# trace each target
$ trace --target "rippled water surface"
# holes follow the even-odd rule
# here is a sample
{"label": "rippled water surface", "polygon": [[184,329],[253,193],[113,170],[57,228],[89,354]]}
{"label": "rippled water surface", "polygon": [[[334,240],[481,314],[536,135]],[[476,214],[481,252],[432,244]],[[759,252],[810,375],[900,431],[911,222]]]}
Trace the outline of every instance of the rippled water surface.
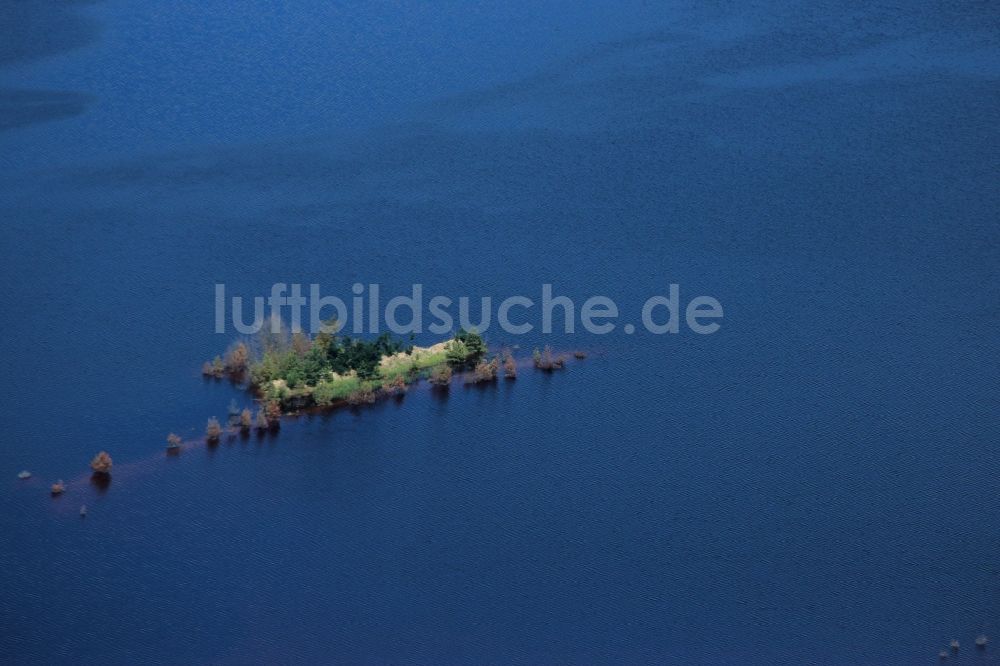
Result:
{"label": "rippled water surface", "polygon": [[[991,3],[640,3],[391,3],[89,2],[34,2],[0,7],[0,272],[7,300],[0,343],[7,393],[0,449],[0,662],[43,664],[913,664],[932,663],[951,637],[964,641],[958,664],[996,663],[994,652],[971,649],[979,631],[1000,639],[1000,495],[997,491],[1000,154],[1000,15]],[[353,282],[378,282],[392,296],[421,281],[427,294],[539,297],[543,281],[575,299],[608,294],[634,322],[645,298],[679,282],[683,299],[709,293],[725,305],[723,327],[715,335],[487,336],[493,344],[587,349],[589,357],[552,376],[524,370],[515,382],[436,393],[418,386],[401,401],[287,420],[279,435],[196,446],[169,460],[162,450],[169,431],[197,440],[208,417],[247,397],[237,386],[200,378],[199,365],[230,341],[212,332],[215,283],[243,295],[265,294],[276,281],[315,283],[346,297]],[[86,463],[102,448],[116,460],[110,487],[91,486]],[[68,493],[51,500],[46,486],[61,477]]]}

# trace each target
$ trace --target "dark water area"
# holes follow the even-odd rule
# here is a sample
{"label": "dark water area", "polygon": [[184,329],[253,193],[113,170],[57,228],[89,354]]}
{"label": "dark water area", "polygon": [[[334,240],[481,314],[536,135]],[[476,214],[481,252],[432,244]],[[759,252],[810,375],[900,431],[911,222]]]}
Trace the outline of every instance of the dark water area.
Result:
{"label": "dark water area", "polygon": [[[449,3],[156,3],[150,2],[9,2],[0,9],[0,271],[7,299],[0,346],[8,397],[0,449],[0,662],[40,664],[926,664],[955,637],[964,648],[949,664],[997,664],[995,648],[978,653],[971,642],[982,631],[1000,642],[1000,496],[998,492],[1000,263],[1000,15],[992,3],[506,3],[501,7]],[[280,433],[163,453],[168,431],[196,443],[208,417],[251,399],[240,387],[200,377],[200,363],[225,349],[232,337],[213,333],[215,283],[238,295],[261,295],[281,281],[318,284],[347,299],[352,283],[379,283],[385,295],[405,294],[419,281],[427,294],[539,298],[542,282],[575,299],[607,294],[634,323],[645,299],[680,283],[682,300],[708,293],[726,308],[721,330],[712,335],[486,333],[491,343],[589,350],[560,373],[523,372],[492,387],[415,388],[402,400],[287,419]],[[110,486],[92,485],[86,463],[103,448],[116,460]],[[46,488],[58,477],[69,482],[65,496],[51,499]]]}

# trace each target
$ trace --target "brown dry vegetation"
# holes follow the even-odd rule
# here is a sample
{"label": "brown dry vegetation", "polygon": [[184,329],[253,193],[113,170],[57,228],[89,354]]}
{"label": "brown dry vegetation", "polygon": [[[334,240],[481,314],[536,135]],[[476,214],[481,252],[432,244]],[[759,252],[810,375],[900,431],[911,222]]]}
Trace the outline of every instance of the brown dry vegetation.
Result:
{"label": "brown dry vegetation", "polygon": [[346,400],[349,405],[355,406],[363,404],[373,404],[376,400],[376,395],[374,390],[369,387],[362,387],[352,392],[347,396]]}
{"label": "brown dry vegetation", "polygon": [[437,387],[447,387],[451,381],[453,372],[450,366],[444,365],[436,368],[432,371],[429,380],[431,384]]}
{"label": "brown dry vegetation", "polygon": [[403,375],[399,374],[385,382],[382,387],[382,391],[387,395],[392,396],[400,396],[406,393],[408,389],[406,382]]}
{"label": "brown dry vegetation", "polygon": [[269,428],[276,429],[280,428],[280,420],[282,412],[280,402],[276,400],[272,400],[267,403],[265,408],[266,417],[269,423]]}
{"label": "brown dry vegetation", "polygon": [[517,368],[515,360],[509,352],[505,352],[503,364],[505,377],[508,379],[516,379],[517,375]]}
{"label": "brown dry vegetation", "polygon": [[247,371],[249,366],[250,354],[246,344],[241,341],[232,346],[226,353],[224,364],[224,372],[231,374],[242,374]]}
{"label": "brown dry vegetation", "polygon": [[494,381],[496,380],[499,367],[499,360],[496,358],[488,362],[484,361],[480,361],[475,367],[472,374],[469,379],[469,383],[475,384],[480,383]]}
{"label": "brown dry vegetation", "polygon": [[565,358],[562,356],[554,356],[550,346],[546,346],[543,351],[539,352],[536,348],[533,355],[534,366],[540,370],[550,371],[563,368],[565,364]]}
{"label": "brown dry vegetation", "polygon": [[220,423],[217,418],[213,417],[208,420],[206,428],[206,438],[209,443],[213,443],[218,442],[222,432],[222,428]]}
{"label": "brown dry vegetation", "polygon": [[104,451],[100,451],[91,461],[90,466],[95,473],[106,475],[110,473],[113,463],[111,458],[108,453]]}
{"label": "brown dry vegetation", "polygon": [[244,408],[240,415],[240,427],[243,432],[248,432],[251,428],[253,424],[253,418],[251,410],[248,408]]}

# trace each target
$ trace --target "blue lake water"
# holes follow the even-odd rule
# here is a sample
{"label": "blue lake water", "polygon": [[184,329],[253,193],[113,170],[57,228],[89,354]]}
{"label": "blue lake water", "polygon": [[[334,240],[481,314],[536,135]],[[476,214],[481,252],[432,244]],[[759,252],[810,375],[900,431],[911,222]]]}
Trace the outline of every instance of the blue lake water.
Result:
{"label": "blue lake water", "polygon": [[[0,453],[0,662],[39,664],[929,664],[952,637],[966,644],[954,664],[998,663],[995,652],[970,649],[980,631],[1000,639],[1000,499],[996,447],[1000,434],[1000,229],[1000,15],[989,2],[528,3],[373,3],[63,2],[39,1],[0,7],[0,271],[7,301],[0,344],[7,394]],[[244,295],[264,294],[279,281],[319,284],[346,298],[353,282],[379,282],[385,295],[405,294],[418,281],[427,294],[537,297],[543,281],[572,298],[608,294],[633,322],[646,298],[679,282],[683,299],[709,293],[726,308],[718,334],[486,335],[492,343],[588,350],[591,356],[552,376],[524,370],[516,382],[438,393],[415,387],[403,401],[288,420],[279,434],[163,456],[164,436],[174,430],[192,439],[243,390],[200,377],[199,366],[231,341],[213,333],[214,284]],[[116,460],[112,484],[102,491],[88,483],[86,462],[102,448]],[[67,495],[51,500],[48,483],[67,479]]]}

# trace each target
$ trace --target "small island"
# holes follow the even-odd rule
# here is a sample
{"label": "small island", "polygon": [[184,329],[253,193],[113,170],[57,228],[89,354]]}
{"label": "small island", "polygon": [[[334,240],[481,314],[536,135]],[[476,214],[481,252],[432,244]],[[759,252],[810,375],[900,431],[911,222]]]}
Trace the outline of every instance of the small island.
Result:
{"label": "small island", "polygon": [[[340,404],[357,405],[374,403],[379,397],[402,396],[410,384],[425,378],[437,389],[447,389],[455,373],[463,373],[467,383],[474,384],[495,381],[502,368],[507,379],[517,378],[517,364],[509,350],[490,356],[486,341],[477,331],[460,329],[452,338],[428,347],[413,346],[384,333],[370,341],[337,334],[336,323],[326,326],[334,332],[323,332],[312,337],[300,331],[290,335],[285,330],[273,331],[268,328],[252,340],[235,342],[226,353],[203,365],[203,375],[218,378],[227,377],[248,386],[260,403],[256,414],[231,406],[229,426],[245,433],[255,426],[259,430],[277,428],[281,415],[312,408],[326,408]],[[212,419],[205,435],[210,442],[218,441],[222,431],[221,423]],[[548,360],[554,357],[547,347],[544,352],[535,352]],[[561,367],[561,362],[544,368]]]}

